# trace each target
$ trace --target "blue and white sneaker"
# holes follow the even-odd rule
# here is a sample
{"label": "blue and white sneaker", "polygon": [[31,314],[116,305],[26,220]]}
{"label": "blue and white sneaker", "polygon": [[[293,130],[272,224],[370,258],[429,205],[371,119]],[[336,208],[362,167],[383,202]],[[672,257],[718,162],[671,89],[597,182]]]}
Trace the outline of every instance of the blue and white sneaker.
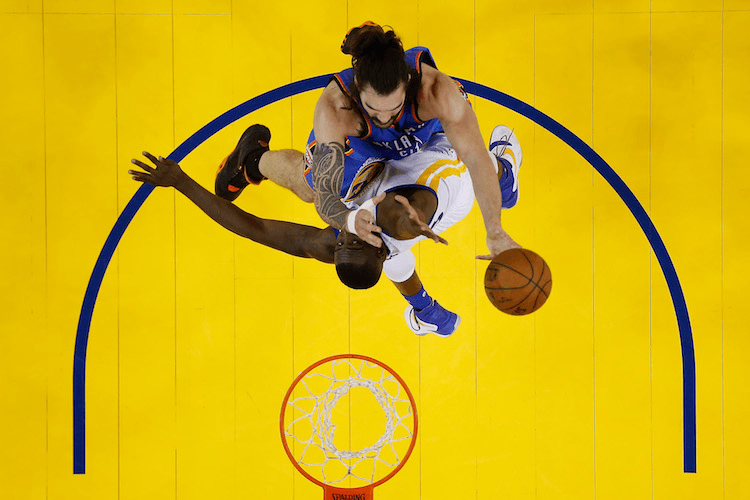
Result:
{"label": "blue and white sneaker", "polygon": [[449,337],[457,328],[460,324],[461,320],[460,316],[443,308],[437,301],[433,300],[431,305],[419,311],[415,311],[413,306],[407,305],[405,312],[405,319],[408,327],[417,335],[423,336],[429,333],[434,333],[440,337]]}
{"label": "blue and white sneaker", "polygon": [[[523,159],[521,147],[519,142],[513,131],[508,127],[503,125],[499,125],[494,128],[489,140],[489,150],[498,160],[498,169],[507,171],[506,175],[501,175],[499,180],[503,198],[503,208],[507,209],[512,207],[518,202],[519,192],[518,173]],[[504,173],[499,170],[499,174]]]}

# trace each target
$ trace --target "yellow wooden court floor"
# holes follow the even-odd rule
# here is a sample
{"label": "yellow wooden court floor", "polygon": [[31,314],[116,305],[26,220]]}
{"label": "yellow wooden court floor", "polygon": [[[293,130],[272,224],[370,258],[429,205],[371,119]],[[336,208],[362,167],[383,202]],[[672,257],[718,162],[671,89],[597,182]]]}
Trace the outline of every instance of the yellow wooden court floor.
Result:
{"label": "yellow wooden court floor", "polygon": [[[374,491],[377,499],[750,500],[750,332],[747,297],[750,226],[750,0],[313,1],[263,2],[251,0],[0,0],[0,454],[0,498],[11,500],[64,499],[319,499],[323,492],[294,469],[281,446],[278,415],[285,391],[298,373],[317,360],[342,352],[368,355],[393,367],[414,392],[420,423],[415,451],[401,472]],[[478,210],[444,234],[450,246],[424,242],[415,248],[419,272],[430,294],[464,320],[451,338],[415,337],[403,323],[404,301],[385,279],[368,291],[351,291],[340,284],[331,266],[275,252],[224,231],[175,190],[158,188],[146,201],[124,234],[104,277],[90,328],[86,361],[86,474],[73,474],[73,375],[75,342],[85,292],[105,240],[139,185],[128,177],[129,161],[144,150],[166,156],[215,117],[259,94],[296,81],[344,69],[351,63],[338,49],[346,30],[367,20],[393,26],[407,47],[428,46],[442,72],[505,92],[556,120],[596,151],[628,186],[655,226],[674,265],[688,310],[695,355],[697,472],[685,473],[683,465],[683,365],[677,316],[664,273],[641,226],[611,185],[564,141],[535,122],[487,99],[471,96],[485,140],[496,123],[514,127],[524,152],[518,206],[503,213],[503,225],[518,242],[545,257],[555,282],[549,302],[532,316],[512,317],[493,309],[483,292],[484,229]],[[210,189],[217,166],[249,124],[264,123],[273,131],[272,149],[305,147],[318,90],[281,100],[235,122],[208,139],[180,163],[187,173]],[[259,216],[323,226],[312,206],[266,182],[243,193],[237,205]]]}

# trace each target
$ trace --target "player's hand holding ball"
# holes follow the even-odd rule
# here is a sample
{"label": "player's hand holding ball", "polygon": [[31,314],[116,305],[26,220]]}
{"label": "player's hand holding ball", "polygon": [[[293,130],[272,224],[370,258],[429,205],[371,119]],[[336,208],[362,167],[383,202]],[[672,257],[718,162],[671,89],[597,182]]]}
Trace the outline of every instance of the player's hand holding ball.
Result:
{"label": "player's hand holding ball", "polygon": [[483,260],[489,260],[505,251],[512,249],[520,249],[521,246],[513,240],[507,232],[501,229],[499,232],[492,234],[488,233],[486,241],[487,247],[491,254],[478,256],[477,258]]}

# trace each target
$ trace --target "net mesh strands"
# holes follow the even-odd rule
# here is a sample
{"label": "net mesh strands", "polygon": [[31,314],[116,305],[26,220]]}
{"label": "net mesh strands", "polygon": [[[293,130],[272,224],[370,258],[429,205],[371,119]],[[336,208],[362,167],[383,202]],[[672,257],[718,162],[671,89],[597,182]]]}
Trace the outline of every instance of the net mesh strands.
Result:
{"label": "net mesh strands", "polygon": [[[351,480],[369,485],[378,480],[377,476],[398,466],[407,458],[409,445],[414,435],[415,416],[411,398],[396,377],[381,365],[362,359],[344,358],[333,360],[304,375],[299,381],[287,402],[285,412],[295,416],[284,429],[285,437],[295,443],[295,460],[310,473],[316,474],[325,485],[336,485]],[[356,450],[348,450],[336,445],[336,408],[344,397],[349,395],[354,388],[361,388],[369,392],[385,416],[384,431],[374,443]]]}

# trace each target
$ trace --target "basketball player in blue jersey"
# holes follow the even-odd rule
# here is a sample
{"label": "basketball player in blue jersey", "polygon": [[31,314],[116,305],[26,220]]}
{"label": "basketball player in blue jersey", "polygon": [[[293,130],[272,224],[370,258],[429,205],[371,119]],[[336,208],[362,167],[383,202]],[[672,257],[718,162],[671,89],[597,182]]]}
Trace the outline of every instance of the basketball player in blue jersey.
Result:
{"label": "basketball player in blue jersey", "polygon": [[[421,157],[414,156],[389,162],[388,168],[346,204],[355,209],[366,200],[375,199],[371,213],[383,229],[380,236],[385,245],[377,247],[368,244],[348,231],[338,231],[330,227],[323,229],[287,222],[261,219],[243,211],[228,201],[209,193],[183,172],[176,163],[144,153],[156,167],[151,167],[138,160],[132,160],[145,171],[129,171],[135,180],[158,186],[173,186],[221,225],[241,236],[296,256],[314,258],[327,263],[333,262],[342,281],[355,288],[368,288],[377,282],[383,270],[409,303],[405,311],[406,324],[416,334],[434,333],[443,337],[451,335],[460,323],[460,316],[443,308],[427,294],[415,270],[414,254],[409,250],[418,240],[430,238],[437,242],[448,243],[438,234],[464,218],[472,208],[474,197],[470,175],[443,134],[438,134],[426,143]],[[516,138],[507,127],[497,126],[493,132],[494,148],[491,152],[491,161],[496,165],[505,200],[505,209],[514,206],[518,196],[518,169],[522,161],[522,152]]]}
{"label": "basketball player in blue jersey", "polygon": [[[349,31],[342,45],[342,51],[352,56],[352,67],[336,74],[324,90],[316,106],[314,117],[314,130],[309,142],[306,155],[292,150],[269,151],[270,131],[261,125],[250,127],[242,136],[237,147],[222,163],[216,179],[216,194],[231,201],[250,183],[257,183],[266,178],[292,190],[305,201],[313,201],[322,219],[336,229],[346,229],[377,248],[383,244],[377,233],[382,231],[367,207],[350,210],[341,197],[356,183],[366,184],[379,173],[376,167],[386,160],[418,155],[423,145],[435,134],[444,133],[469,170],[486,229],[489,254],[479,258],[489,259],[505,250],[520,247],[502,228],[500,215],[503,200],[493,165],[486,152],[476,117],[460,84],[437,70],[428,48],[418,47],[404,51],[400,40],[393,31],[370,22]],[[310,170],[313,192],[309,192],[299,174],[305,162]]]}

